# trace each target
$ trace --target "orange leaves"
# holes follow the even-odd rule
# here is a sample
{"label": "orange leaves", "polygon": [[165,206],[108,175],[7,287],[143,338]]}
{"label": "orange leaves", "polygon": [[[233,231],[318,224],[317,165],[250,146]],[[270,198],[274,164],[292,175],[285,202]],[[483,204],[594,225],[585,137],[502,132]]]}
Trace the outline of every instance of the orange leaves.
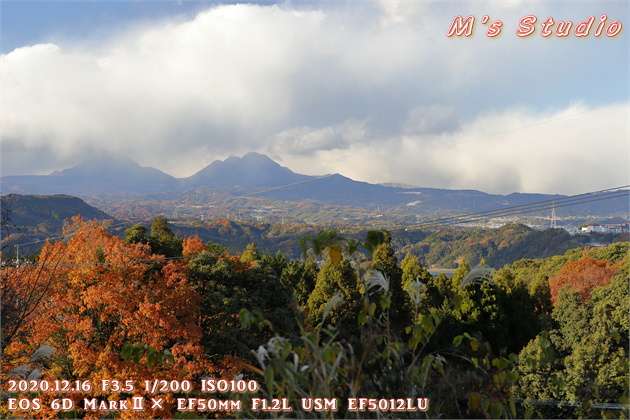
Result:
{"label": "orange leaves", "polygon": [[208,249],[208,247],[202,243],[201,239],[197,236],[190,238],[185,238],[183,241],[183,248],[182,255],[187,256],[197,255]]}
{"label": "orange leaves", "polygon": [[[181,262],[156,263],[148,245],[127,244],[119,238],[108,234],[101,225],[76,221],[67,229],[74,234],[67,242],[47,243],[42,250],[37,265],[25,267],[21,277],[28,279],[40,272],[38,282],[46,283],[35,315],[31,315],[23,327],[20,342],[10,346],[4,354],[16,361],[24,354],[46,343],[58,349],[49,374],[95,381],[102,379],[128,379],[141,380],[190,378],[201,373],[204,367],[200,342],[202,334],[199,324],[200,297],[189,283],[187,265]],[[122,359],[121,352],[124,344],[152,346],[159,351],[168,350],[174,355],[174,362],[148,366],[146,361],[137,362]],[[204,246],[193,238],[188,245],[189,252],[196,252]]]}
{"label": "orange leaves", "polygon": [[580,293],[580,300],[583,302],[590,298],[591,292],[595,287],[609,285],[617,270],[616,267],[605,261],[601,260],[596,260],[586,257],[580,260],[568,262],[555,276],[549,279],[549,285],[553,303],[555,304],[557,300],[559,291],[564,286],[569,285],[576,291]]}
{"label": "orange leaves", "polygon": [[248,270],[252,268],[253,264],[249,262],[245,262],[241,261],[240,257],[231,255],[227,255],[222,258],[230,264],[230,269],[237,274],[241,274]]}

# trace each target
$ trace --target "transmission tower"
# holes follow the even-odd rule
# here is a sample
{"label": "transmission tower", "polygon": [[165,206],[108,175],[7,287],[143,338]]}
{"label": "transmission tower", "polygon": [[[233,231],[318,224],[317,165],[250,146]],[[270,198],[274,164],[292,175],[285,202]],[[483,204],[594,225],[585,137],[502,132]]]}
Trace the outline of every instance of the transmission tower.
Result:
{"label": "transmission tower", "polygon": [[551,228],[556,228],[557,226],[556,220],[557,222],[556,215],[555,202],[552,202],[552,206],[551,223]]}

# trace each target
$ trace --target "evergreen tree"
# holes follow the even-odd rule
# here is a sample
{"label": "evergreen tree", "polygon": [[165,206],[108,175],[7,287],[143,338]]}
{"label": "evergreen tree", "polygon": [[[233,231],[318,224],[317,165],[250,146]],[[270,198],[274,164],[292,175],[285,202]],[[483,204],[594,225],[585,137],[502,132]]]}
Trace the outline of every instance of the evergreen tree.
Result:
{"label": "evergreen tree", "polygon": [[[308,311],[309,311],[308,319],[312,326],[320,326],[326,316],[325,322],[332,324],[339,324],[341,320],[348,321],[341,324],[347,329],[353,330],[356,329],[355,314],[350,313],[351,309],[356,308],[355,304],[361,295],[359,288],[359,284],[356,272],[348,260],[342,259],[337,267],[330,257],[321,268],[318,274],[314,289],[307,302]],[[333,298],[339,291],[342,302],[333,302]]]}
{"label": "evergreen tree", "polygon": [[208,242],[207,245],[209,254],[210,253],[221,255],[225,255],[229,254],[229,250],[224,246],[217,243],[212,242]]}
{"label": "evergreen tree", "polygon": [[479,331],[482,335],[484,340],[489,342],[497,351],[502,349],[507,341],[507,338],[510,333],[507,328],[507,319],[502,302],[505,301],[505,291],[491,281],[484,281],[480,283],[470,283],[462,287],[458,293],[461,298],[460,304],[453,311],[453,315],[463,326],[462,330],[474,333]]}
{"label": "evergreen tree", "polygon": [[[412,254],[408,253],[403,260],[401,264],[402,272],[402,287],[405,292],[405,304],[408,312],[418,315],[419,307],[418,308],[412,298],[413,293],[424,294],[422,301],[424,306],[428,301],[428,291],[433,279],[430,273],[422,266],[417,258]],[[413,290],[419,288],[424,290]],[[415,282],[421,282],[419,284]]]}
{"label": "evergreen tree", "polygon": [[276,332],[288,338],[294,338],[297,333],[295,318],[291,311],[291,294],[289,288],[281,284],[274,271],[269,267],[254,266],[250,268],[236,257],[228,255],[218,257],[205,252],[204,254],[193,258],[189,263],[190,273],[203,299],[201,304],[203,335],[202,341],[207,355],[211,358],[219,358],[227,353],[247,360],[251,355],[250,350],[255,348],[271,337],[269,329],[262,331],[243,329],[239,320],[239,314],[242,309],[264,312]]}
{"label": "evergreen tree", "polygon": [[541,276],[532,282],[529,287],[531,296],[534,299],[535,305],[534,309],[536,314],[545,319],[544,323],[548,322],[548,318],[549,318],[553,309],[549,284],[546,276]]}
{"label": "evergreen tree", "polygon": [[284,269],[280,277],[281,282],[292,289],[298,302],[302,307],[306,307],[309,297],[314,290],[319,269],[314,261],[310,259],[305,264],[297,260],[292,260]]}
{"label": "evergreen tree", "polygon": [[444,306],[448,306],[450,299],[455,295],[451,290],[451,280],[443,273],[439,273],[436,277],[429,281],[427,285],[427,306],[429,312],[435,312],[435,310]]}
{"label": "evergreen tree", "polygon": [[408,325],[411,315],[406,304],[406,294],[403,290],[402,282],[403,274],[403,270],[398,266],[398,262],[392,244],[392,239],[390,233],[385,231],[384,242],[377,247],[373,254],[372,264],[373,268],[380,271],[385,275],[389,282],[389,291],[391,294],[391,306],[390,319],[396,324],[402,327]]}
{"label": "evergreen tree", "polygon": [[[451,287],[452,284],[450,279],[443,273],[439,273],[433,280],[433,285],[440,297],[444,297],[448,296],[448,294],[452,292]],[[441,301],[444,299],[440,299],[440,303]]]}
{"label": "evergreen tree", "polygon": [[466,259],[464,258],[461,263],[460,263],[451,280],[452,288],[453,292],[459,290],[462,281],[465,277],[471,270],[471,269]]}
{"label": "evergreen tree", "polygon": [[246,246],[246,248],[242,254],[240,259],[242,262],[249,263],[260,260],[260,258],[257,247],[255,243],[251,243]]}
{"label": "evergreen tree", "polygon": [[147,234],[148,231],[146,227],[142,225],[135,225],[125,230],[125,238],[124,240],[126,244],[139,243],[147,244],[149,241]]}
{"label": "evergreen tree", "polygon": [[281,251],[277,251],[275,255],[272,256],[269,252],[265,252],[263,256],[260,261],[260,265],[263,267],[269,267],[275,272],[277,277],[280,278],[283,272],[288,265],[288,261],[285,255]]}
{"label": "evergreen tree", "polygon": [[160,215],[160,216],[155,217],[151,227],[151,236],[148,238],[152,251],[156,254],[162,255],[166,257],[177,257],[182,255],[182,240],[176,237],[169,226],[166,218]]}
{"label": "evergreen tree", "polygon": [[535,408],[539,415],[548,418],[556,417],[571,418],[610,418],[628,415],[628,411],[614,413],[588,408],[591,402],[606,403],[616,403],[627,400],[629,367],[628,362],[628,316],[627,309],[630,305],[630,294],[628,288],[628,269],[626,265],[609,285],[594,289],[592,297],[583,302],[581,293],[566,285],[559,292],[553,315],[557,328],[540,334],[525,347],[519,356],[521,377],[516,388],[518,397],[584,402],[582,406],[567,408]]}
{"label": "evergreen tree", "polygon": [[402,272],[402,286],[404,290],[407,290],[409,286],[414,280],[418,279],[424,284],[428,284],[433,278],[426,268],[421,265],[417,257],[412,254],[407,253],[401,264]]}
{"label": "evergreen tree", "polygon": [[170,240],[176,238],[170,227],[166,218],[159,214],[154,220],[151,227],[151,237],[156,240],[163,241]]}

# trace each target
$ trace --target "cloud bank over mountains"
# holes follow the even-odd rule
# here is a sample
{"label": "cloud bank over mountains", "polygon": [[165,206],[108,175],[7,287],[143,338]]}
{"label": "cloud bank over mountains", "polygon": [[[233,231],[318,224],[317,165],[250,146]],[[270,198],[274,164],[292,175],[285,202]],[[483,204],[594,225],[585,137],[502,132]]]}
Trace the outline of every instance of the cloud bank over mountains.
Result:
{"label": "cloud bank over mountains", "polygon": [[[227,5],[213,6],[191,18],[145,20],[111,32],[99,42],[67,39],[19,47],[2,56],[2,175],[45,174],[108,151],[123,154],[144,165],[152,166],[177,177],[188,177],[212,161],[257,150],[297,172],[312,175],[335,173],[373,183],[390,181],[437,188],[470,188],[494,193],[531,192],[571,194],[628,184],[628,31],[614,38],[565,39],[519,38],[514,35],[519,19],[527,14],[576,22],[605,13],[627,25],[627,4],[570,3],[481,3],[377,2],[373,3]],[[486,37],[480,22],[471,38],[448,38],[445,34],[455,15],[502,18],[506,32],[496,39]]]}

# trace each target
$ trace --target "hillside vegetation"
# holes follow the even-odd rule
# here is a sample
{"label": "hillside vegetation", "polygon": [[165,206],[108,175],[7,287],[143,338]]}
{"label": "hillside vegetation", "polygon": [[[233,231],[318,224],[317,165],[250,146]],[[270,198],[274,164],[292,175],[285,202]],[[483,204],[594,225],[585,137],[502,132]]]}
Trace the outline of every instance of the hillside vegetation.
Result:
{"label": "hillside vegetation", "polygon": [[[523,258],[541,258],[562,254],[569,249],[586,246],[593,241],[605,243],[614,240],[621,240],[619,236],[599,234],[583,235],[571,235],[563,229],[552,229],[536,230],[521,224],[507,224],[500,228],[475,230],[451,227],[445,227],[429,230],[411,230],[403,229],[393,230],[393,244],[397,257],[401,259],[408,253],[414,254],[425,267],[455,268],[465,259],[471,266],[475,266],[483,259],[487,265],[498,268]],[[182,237],[198,236],[205,242],[210,241],[222,245],[232,252],[240,252],[247,244],[255,243],[260,251],[274,253],[281,250],[289,259],[300,256],[299,237],[316,232],[318,226],[302,223],[272,223],[239,221],[222,219],[211,221],[178,221],[170,225],[175,233]],[[58,235],[64,222],[79,213],[85,220],[108,220],[112,217],[76,198],[68,196],[24,196],[14,194],[3,197],[3,211],[9,210],[8,234],[4,233],[5,240],[19,232],[23,243]],[[341,223],[331,226],[350,238],[360,238],[367,231]],[[112,231],[120,236],[124,236],[124,230],[133,223],[129,222]],[[38,247],[31,247],[30,252],[37,252]],[[143,225],[149,227],[150,221]]]}
{"label": "hillside vegetation", "polygon": [[[477,265],[483,258],[489,266],[498,268],[523,258],[542,258],[562,254],[569,249],[586,246],[594,239],[588,235],[571,235],[563,229],[535,230],[520,224],[509,224],[497,229],[466,230],[454,228],[445,228],[435,231],[417,231],[397,230],[392,231],[393,244],[397,257],[401,259],[408,253],[415,255],[425,267],[457,268],[458,264],[465,259],[472,266]],[[250,223],[227,220],[188,224],[175,224],[173,230],[182,236],[198,235],[203,241],[211,241],[219,244],[234,252],[238,252],[250,243],[255,243],[260,251],[273,253],[280,251],[292,258],[300,256],[299,238],[306,234],[313,234],[318,229],[314,226],[298,223],[286,224]],[[365,231],[346,226],[340,226],[339,231],[350,238],[359,238],[365,235]]]}
{"label": "hillside vegetation", "polygon": [[553,229],[535,230],[520,224],[507,224],[500,228],[475,230],[440,229],[436,232],[428,233],[424,238],[417,240],[412,233],[407,237],[401,233],[401,239],[395,243],[399,248],[398,255],[409,253],[416,255],[424,265],[448,268],[456,268],[458,263],[465,259],[472,265],[477,265],[483,258],[489,266],[499,268],[507,264],[523,258],[543,258],[555,255],[561,254],[570,249],[584,246],[592,240],[588,235],[571,235],[563,229]]}
{"label": "hillside vegetation", "polygon": [[[50,383],[67,378],[98,384],[105,379],[131,385],[122,391],[81,388],[64,395],[74,407],[60,412],[53,403],[56,393],[13,391],[11,398],[40,398],[41,410],[9,410],[7,404],[0,405],[2,416],[21,415],[37,418],[94,417],[84,404],[85,399],[128,401],[137,394],[146,394],[145,381],[190,381],[191,390],[168,389],[157,394],[165,403],[137,411],[123,408],[107,411],[107,418],[237,417],[242,418],[623,418],[628,416],[628,305],[629,244],[624,242],[598,248],[574,249],[546,259],[521,259],[496,271],[481,267],[472,269],[464,257],[453,277],[432,276],[412,253],[398,259],[394,249],[395,233],[372,231],[352,237],[328,230],[302,235],[299,244],[304,253],[298,258],[261,252],[252,242],[237,252],[195,236],[180,237],[164,217],[157,217],[149,228],[137,224],[125,230],[125,239],[109,234],[103,226],[76,218],[66,225],[64,239],[46,243],[33,263],[5,266],[2,284],[2,382],[15,378],[44,378]],[[198,386],[206,378],[253,381],[256,389],[245,392],[207,393]],[[186,412],[177,407],[176,398],[210,398],[237,400],[241,406],[216,410],[195,405]],[[250,235],[262,233],[227,224],[215,226],[217,233]],[[303,404],[304,398],[326,398],[333,406],[318,411]],[[286,401],[286,411],[264,411],[256,402]],[[356,411],[357,398],[373,399],[378,405]],[[399,401],[413,401],[411,410],[397,410]]]}
{"label": "hillside vegetation", "polygon": [[100,221],[113,220],[113,218],[101,210],[89,205],[79,198],[66,195],[53,195],[47,196],[11,194],[1,197],[1,210],[2,228],[0,233],[1,239],[1,255],[3,259],[38,253],[46,238],[60,235],[65,224],[74,216],[80,215],[87,220],[96,220]]}
{"label": "hillside vegetation", "polygon": [[9,217],[11,226],[17,229],[35,229],[47,233],[55,233],[61,230],[64,220],[70,220],[73,216],[80,215],[87,220],[105,220],[113,218],[101,210],[89,205],[79,198],[66,195],[58,195],[46,196],[30,195],[10,194],[2,197],[2,204],[3,218]]}

